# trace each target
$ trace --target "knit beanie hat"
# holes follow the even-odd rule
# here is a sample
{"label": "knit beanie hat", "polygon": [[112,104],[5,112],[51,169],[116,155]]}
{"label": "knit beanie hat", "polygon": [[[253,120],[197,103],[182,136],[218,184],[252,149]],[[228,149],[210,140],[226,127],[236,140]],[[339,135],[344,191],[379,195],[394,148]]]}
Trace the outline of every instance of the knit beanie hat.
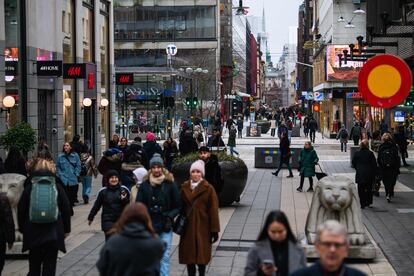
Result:
{"label": "knit beanie hat", "polygon": [[162,158],[160,154],[156,153],[155,153],[152,158],[151,157],[149,164],[151,169],[154,165],[159,165],[163,167],[164,165],[163,159]]}
{"label": "knit beanie hat", "polygon": [[154,141],[155,140],[155,136],[154,133],[150,132],[147,132],[146,137],[146,141]]}
{"label": "knit beanie hat", "polygon": [[136,169],[133,171],[133,173],[135,176],[139,185],[140,184],[143,182],[143,178],[147,175],[148,171],[145,168],[141,167]]}
{"label": "knit beanie hat", "polygon": [[190,169],[190,173],[195,170],[197,170],[201,172],[203,177],[205,174],[205,165],[204,161],[200,160],[198,160],[196,161],[192,164]]}
{"label": "knit beanie hat", "polygon": [[113,176],[115,176],[119,179],[120,178],[119,173],[115,170],[109,170],[106,174],[107,179],[108,179]]}

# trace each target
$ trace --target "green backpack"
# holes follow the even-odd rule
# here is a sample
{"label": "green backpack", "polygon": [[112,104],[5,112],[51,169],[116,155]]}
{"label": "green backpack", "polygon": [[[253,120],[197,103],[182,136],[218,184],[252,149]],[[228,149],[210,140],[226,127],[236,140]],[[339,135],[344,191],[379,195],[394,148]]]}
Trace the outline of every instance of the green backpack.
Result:
{"label": "green backpack", "polygon": [[36,176],[32,178],[32,188],[30,198],[29,218],[32,223],[39,223],[39,224],[56,222],[58,218],[58,213],[59,213],[57,201],[58,194],[56,185],[55,181],[55,177],[51,176]]}

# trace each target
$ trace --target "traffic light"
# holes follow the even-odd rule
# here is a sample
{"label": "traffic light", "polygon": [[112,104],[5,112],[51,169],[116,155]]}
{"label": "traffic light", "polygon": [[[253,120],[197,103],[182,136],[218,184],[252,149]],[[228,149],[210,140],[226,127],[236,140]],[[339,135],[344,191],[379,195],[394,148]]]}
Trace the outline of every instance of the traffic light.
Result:
{"label": "traffic light", "polygon": [[198,105],[198,99],[199,98],[195,97],[192,99],[193,107],[197,107]]}
{"label": "traffic light", "polygon": [[186,104],[187,106],[191,106],[191,98],[187,97],[186,100]]}
{"label": "traffic light", "polygon": [[197,107],[198,105],[198,98],[196,97],[192,97],[194,98],[187,97],[186,100],[186,105],[189,107]]}
{"label": "traffic light", "polygon": [[171,97],[165,97],[163,103],[163,107],[166,108],[170,108],[168,107],[174,108],[175,104],[175,102],[174,97],[170,96]]}
{"label": "traffic light", "polygon": [[313,112],[318,113],[320,111],[320,107],[319,103],[314,103],[313,106]]}

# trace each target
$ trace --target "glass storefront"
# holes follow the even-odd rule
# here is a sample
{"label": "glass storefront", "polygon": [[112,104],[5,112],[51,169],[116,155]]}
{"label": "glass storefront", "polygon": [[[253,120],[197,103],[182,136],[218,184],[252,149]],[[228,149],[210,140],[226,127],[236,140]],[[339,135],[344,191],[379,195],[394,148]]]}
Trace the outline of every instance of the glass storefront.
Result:
{"label": "glass storefront", "polygon": [[[63,0],[62,7],[62,22],[63,44],[63,63],[71,63],[75,62],[75,58],[74,31],[74,26],[73,22],[75,22],[74,5],[73,0]],[[74,118],[75,114],[72,105],[74,101],[74,80],[70,79],[63,79],[63,107],[64,133],[64,141],[67,142],[71,141],[74,134]]]}
{"label": "glass storefront", "polygon": [[93,29],[94,25],[93,16],[93,9],[92,9],[88,7],[84,6],[83,10],[84,14],[82,18],[83,34],[83,58],[85,63],[90,62],[94,62],[94,52],[93,33],[94,35]]}
{"label": "glass storefront", "polygon": [[[109,3],[101,1],[100,4],[101,15],[101,19],[100,44],[100,54],[101,88],[101,98],[104,98],[110,100],[109,73]],[[107,107],[106,109],[101,112],[101,129],[102,141],[108,143],[110,138],[109,117],[109,111]]]}
{"label": "glass storefront", "polygon": [[136,6],[120,7],[114,7],[115,35],[115,40],[170,40],[202,40],[215,39],[216,35],[216,6],[153,6]]}
{"label": "glass storefront", "polygon": [[371,130],[372,132],[380,129],[380,124],[382,119],[384,119],[384,109],[380,108],[372,107],[368,105],[361,99],[362,100],[354,100],[353,113],[353,121],[356,122],[361,122],[361,121],[365,123],[368,119],[371,123]]}

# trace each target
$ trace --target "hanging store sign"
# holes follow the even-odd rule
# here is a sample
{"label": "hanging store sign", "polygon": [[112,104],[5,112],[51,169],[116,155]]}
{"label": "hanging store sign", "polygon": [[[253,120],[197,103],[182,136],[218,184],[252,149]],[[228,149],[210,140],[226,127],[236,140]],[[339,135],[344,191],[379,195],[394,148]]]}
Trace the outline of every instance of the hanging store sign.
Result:
{"label": "hanging store sign", "polygon": [[350,92],[346,93],[346,98],[351,99],[360,99],[362,98],[362,94],[359,92]]}
{"label": "hanging store sign", "polygon": [[317,101],[323,101],[324,99],[324,93],[322,92],[314,92],[313,97],[314,95],[314,100]]}
{"label": "hanging store sign", "polygon": [[18,62],[16,61],[5,61],[5,75],[8,76],[17,76],[18,74]]}
{"label": "hanging store sign", "polygon": [[358,88],[366,102],[372,106],[384,108],[391,108],[402,103],[408,95],[410,91],[412,82],[412,76],[411,71],[407,64],[401,59],[399,57],[387,54],[386,54],[373,57],[367,61],[359,73]]}
{"label": "hanging store sign", "polygon": [[70,63],[72,64],[63,64],[63,78],[68,79],[85,79],[86,77],[86,64],[84,63],[79,64],[75,63]]}
{"label": "hanging store sign", "polygon": [[133,85],[134,82],[133,73],[117,73],[116,76],[116,85]]}
{"label": "hanging store sign", "polygon": [[36,62],[37,70],[37,76],[51,76],[58,77],[62,76],[62,61],[38,61]]}
{"label": "hanging store sign", "polygon": [[175,56],[177,54],[177,50],[178,50],[176,45],[171,44],[166,47],[166,51],[167,55],[171,56]]}

